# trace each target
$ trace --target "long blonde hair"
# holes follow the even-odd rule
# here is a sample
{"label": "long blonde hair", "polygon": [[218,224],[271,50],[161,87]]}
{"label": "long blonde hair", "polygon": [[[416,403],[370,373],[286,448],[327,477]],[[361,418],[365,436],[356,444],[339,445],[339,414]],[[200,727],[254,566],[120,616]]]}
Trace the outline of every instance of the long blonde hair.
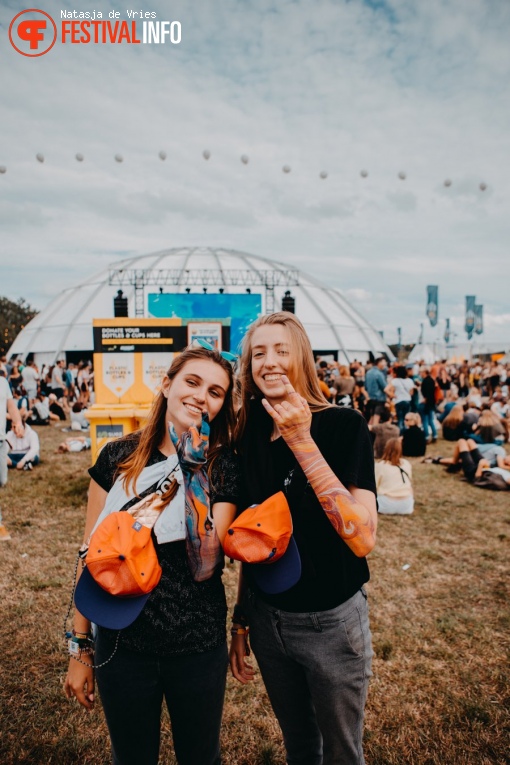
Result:
{"label": "long blonde hair", "polygon": [[[233,440],[234,417],[233,398],[233,372],[232,365],[220,355],[219,351],[206,349],[201,348],[187,348],[175,357],[166,375],[172,381],[189,361],[201,359],[214,361],[227,373],[229,381],[228,389],[222,408],[210,424],[210,434],[208,454],[209,475],[214,460],[222,447],[231,447]],[[122,475],[125,489],[128,492],[131,486],[136,489],[136,482],[142,471],[146,466],[155,448],[162,444],[166,434],[167,423],[166,419],[167,401],[161,390],[154,398],[145,426],[140,430],[128,435],[125,439],[137,439],[137,445],[131,453],[117,468],[116,475]],[[173,481],[166,493],[160,499],[166,504],[172,499],[178,489],[177,482]]]}
{"label": "long blonde hair", "polygon": [[239,373],[237,382],[239,390],[240,409],[235,434],[237,444],[242,437],[246,427],[252,400],[263,398],[253,379],[251,366],[252,358],[252,337],[256,329],[262,326],[273,325],[282,325],[289,331],[291,352],[290,357],[289,378],[296,391],[307,401],[312,411],[320,411],[332,406],[325,401],[324,396],[320,388],[311,345],[303,325],[295,315],[289,312],[282,311],[260,317],[250,325],[243,339]]}

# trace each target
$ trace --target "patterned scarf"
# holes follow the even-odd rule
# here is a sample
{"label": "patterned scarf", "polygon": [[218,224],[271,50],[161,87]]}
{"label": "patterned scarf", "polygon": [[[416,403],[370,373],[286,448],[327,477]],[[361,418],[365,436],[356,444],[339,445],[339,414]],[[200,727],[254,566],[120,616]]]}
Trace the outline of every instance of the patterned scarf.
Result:
{"label": "patterned scarf", "polygon": [[185,490],[186,544],[188,562],[194,580],[198,582],[209,579],[222,560],[223,554],[210,511],[209,479],[206,468],[210,429],[207,417],[204,413],[200,431],[195,425],[178,437],[172,423],[169,427],[170,437],[175,447],[184,478]]}

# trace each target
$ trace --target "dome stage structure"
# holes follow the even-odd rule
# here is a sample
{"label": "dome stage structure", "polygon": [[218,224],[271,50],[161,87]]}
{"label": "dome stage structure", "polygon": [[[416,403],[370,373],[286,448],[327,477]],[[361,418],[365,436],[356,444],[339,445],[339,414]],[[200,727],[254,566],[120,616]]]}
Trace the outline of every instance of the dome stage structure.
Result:
{"label": "dome stage structure", "polygon": [[92,319],[113,317],[113,302],[120,288],[128,300],[129,317],[143,317],[173,315],[153,312],[160,296],[181,296],[177,302],[181,305],[198,303],[200,294],[209,299],[210,295],[226,296],[239,295],[237,302],[242,302],[241,295],[258,295],[261,313],[270,313],[281,309],[283,299],[294,298],[296,315],[304,324],[315,352],[321,355],[331,355],[342,363],[358,360],[365,361],[371,357],[385,354],[390,358],[394,357],[376,329],[354,308],[338,289],[326,286],[311,276],[285,263],[235,250],[201,247],[182,247],[119,260],[83,282],[60,293],[19,333],[9,353],[24,358],[31,352],[39,364],[52,364],[57,358],[66,356],[68,360],[91,359],[93,350]]}

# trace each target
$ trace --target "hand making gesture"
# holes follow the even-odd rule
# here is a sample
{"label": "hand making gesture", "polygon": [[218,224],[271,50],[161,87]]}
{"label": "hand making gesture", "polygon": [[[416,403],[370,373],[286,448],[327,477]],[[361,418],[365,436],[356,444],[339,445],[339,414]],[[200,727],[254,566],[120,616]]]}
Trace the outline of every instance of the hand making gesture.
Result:
{"label": "hand making gesture", "polygon": [[265,409],[270,415],[276,424],[282,436],[286,442],[291,448],[301,442],[310,438],[310,428],[312,419],[312,415],[308,404],[306,400],[296,392],[289,380],[286,376],[282,375],[281,379],[285,388],[287,399],[272,406],[266,398],[262,398],[262,403]]}

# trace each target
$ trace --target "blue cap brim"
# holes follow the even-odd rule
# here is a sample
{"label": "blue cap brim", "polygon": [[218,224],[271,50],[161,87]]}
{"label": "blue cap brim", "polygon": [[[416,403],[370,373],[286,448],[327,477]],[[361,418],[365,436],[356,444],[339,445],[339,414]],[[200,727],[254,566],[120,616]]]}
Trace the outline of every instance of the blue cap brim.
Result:
{"label": "blue cap brim", "polygon": [[243,564],[249,566],[249,573],[260,590],[268,594],[278,594],[287,591],[297,583],[301,576],[301,558],[293,535],[290,539],[287,549],[283,556],[275,562],[262,564]]}
{"label": "blue cap brim", "polygon": [[150,594],[132,597],[123,597],[112,595],[99,586],[85,566],[75,589],[75,604],[78,611],[92,622],[103,627],[116,630],[120,630],[132,624],[141,612]]}

